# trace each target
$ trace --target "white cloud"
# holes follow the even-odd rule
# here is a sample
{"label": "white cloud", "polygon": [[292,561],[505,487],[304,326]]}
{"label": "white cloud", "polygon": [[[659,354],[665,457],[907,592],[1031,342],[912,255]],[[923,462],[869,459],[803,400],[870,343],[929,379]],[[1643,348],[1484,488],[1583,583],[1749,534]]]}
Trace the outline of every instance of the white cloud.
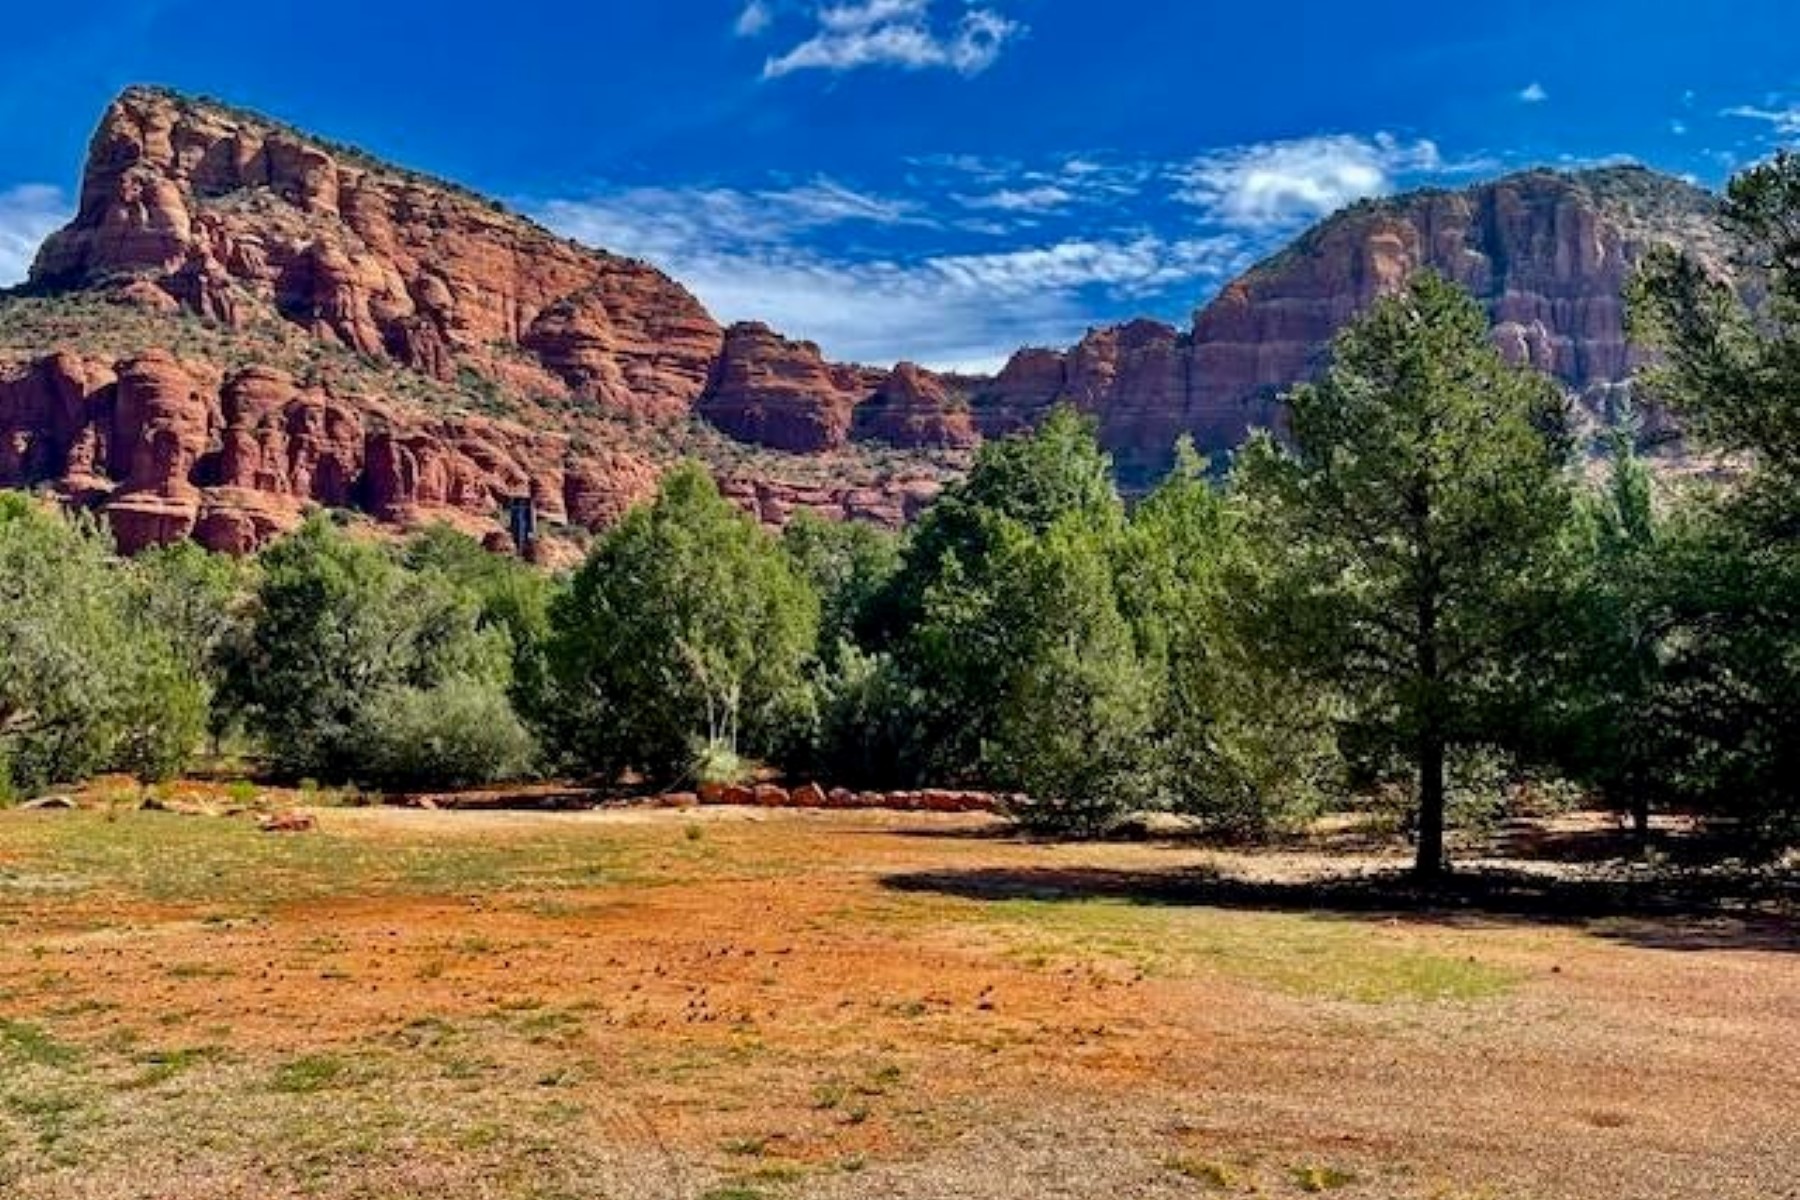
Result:
{"label": "white cloud", "polygon": [[1622,167],[1643,166],[1642,160],[1633,155],[1623,152],[1601,155],[1580,155],[1565,153],[1558,155],[1555,161],[1557,166],[1565,170],[1576,171],[1604,169]]}
{"label": "white cloud", "polygon": [[1549,99],[1549,93],[1540,82],[1534,81],[1518,93],[1518,98],[1521,102],[1529,104],[1537,104],[1545,102]]}
{"label": "white cloud", "polygon": [[[811,248],[795,220],[822,219],[822,210],[796,200],[794,191],[645,188],[579,201],[556,201],[536,207],[536,216],[552,228],[586,243],[649,259],[691,288],[720,320],[761,320],[788,334],[817,341],[835,358],[883,364],[906,358],[944,369],[992,369],[1019,345],[1072,342],[1095,320],[1095,296],[1104,295],[1101,313],[1121,312],[1166,288],[1191,285],[1195,292],[1246,267],[1253,256],[1238,237],[1170,237],[1142,231],[1130,236],[1046,238],[1041,244],[1013,245],[990,252],[835,255]],[[859,206],[847,206],[841,220],[862,220]],[[869,197],[878,208],[896,203]]]}
{"label": "white cloud", "polygon": [[0,192],[0,286],[11,286],[24,280],[39,246],[46,237],[64,224],[70,216],[71,206],[58,187],[40,184],[24,184]]}
{"label": "white cloud", "polygon": [[535,207],[544,224],[588,244],[648,259],[662,267],[698,247],[786,245],[809,231],[839,225],[932,226],[937,222],[911,201],[859,192],[823,177],[805,185],[778,189],[743,190],[721,187],[668,188],[648,187],[626,189],[592,201],[553,200]]}
{"label": "white cloud", "polygon": [[773,22],[774,15],[766,0],[749,0],[734,24],[734,31],[738,37],[753,38],[765,32]]}
{"label": "white cloud", "polygon": [[[1376,136],[1327,136],[1222,149],[1176,165],[1093,152],[1059,154],[1034,162],[952,155],[913,157],[880,192],[825,178],[764,188],[719,186],[626,188],[524,206],[550,227],[591,245],[647,259],[685,283],[721,321],[762,320],[788,335],[817,341],[832,358],[884,365],[905,358],[941,368],[992,368],[1020,345],[1069,345],[1089,327],[1145,313],[1173,316],[1192,307],[1308,223],[1356,199],[1496,165],[1493,161],[1445,161],[1433,143]],[[888,0],[890,14],[917,0]]]}
{"label": "white cloud", "polygon": [[1785,137],[1800,135],[1800,104],[1775,108],[1772,100],[1770,105],[1761,107],[1748,105],[1740,105],[1722,110],[1720,115],[1768,123],[1777,135]]}
{"label": "white cloud", "polygon": [[976,195],[959,195],[955,198],[967,208],[1019,213],[1043,213],[1057,211],[1068,205],[1076,197],[1063,187],[1050,184],[1018,188],[1002,188],[994,192]]}
{"label": "white cloud", "polygon": [[1253,230],[1282,228],[1322,217],[1356,200],[1383,195],[1395,190],[1397,174],[1447,170],[1434,143],[1424,140],[1406,143],[1384,133],[1368,138],[1346,135],[1321,136],[1226,149],[1204,156],[1176,169],[1175,176],[1182,185],[1178,198],[1202,210],[1210,218],[1228,226]]}
{"label": "white cloud", "polygon": [[879,65],[909,70],[949,69],[966,76],[978,74],[992,65],[1008,43],[1026,31],[1022,25],[991,8],[970,7],[953,23],[933,20],[934,0],[851,0],[845,3],[823,5],[815,10],[816,30],[810,38],[765,62],[763,76],[772,80],[802,70],[822,70],[838,73]]}
{"label": "white cloud", "polygon": [[1673,135],[1680,136],[1684,136],[1688,133],[1689,129],[1688,125],[1683,121],[1679,119],[1674,119],[1670,121],[1670,131]]}

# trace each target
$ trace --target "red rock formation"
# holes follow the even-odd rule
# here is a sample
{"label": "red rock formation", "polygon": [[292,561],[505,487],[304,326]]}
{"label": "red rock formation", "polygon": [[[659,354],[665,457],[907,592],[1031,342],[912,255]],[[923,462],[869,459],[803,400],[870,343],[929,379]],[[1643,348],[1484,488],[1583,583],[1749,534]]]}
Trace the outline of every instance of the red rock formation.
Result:
{"label": "red rock formation", "polygon": [[757,478],[727,478],[720,481],[721,493],[766,526],[784,527],[797,512],[805,511],[829,519],[864,522],[896,530],[916,518],[943,489],[939,480],[922,475],[891,479],[878,486],[804,484]]}
{"label": "red rock formation", "polygon": [[379,398],[345,397],[298,385],[280,371],[251,367],[221,380],[212,370],[153,350],[110,367],[62,353],[0,373],[0,487],[48,484],[67,499],[100,507],[125,551],[190,536],[219,551],[245,553],[299,522],[308,506],[364,507],[379,520],[407,526],[445,519],[475,533],[496,531],[505,501],[529,493],[546,519],[603,527],[653,490],[659,472],[651,463],[622,450],[586,456],[572,454],[567,438],[481,417],[428,417],[396,409]]}
{"label": "red rock formation", "polygon": [[883,441],[900,448],[969,448],[979,440],[965,397],[953,394],[942,378],[909,363],[900,363],[870,398],[856,410],[854,427],[857,438]]}
{"label": "red rock formation", "polygon": [[697,411],[725,432],[738,439],[800,454],[840,448],[849,438],[854,407],[874,389],[871,373],[859,368],[826,363],[817,344],[783,338],[765,325],[747,322],[727,329],[722,352]]}
{"label": "red rock formation", "polygon": [[990,436],[1029,424],[1060,399],[1098,416],[1101,438],[1129,480],[1141,483],[1165,465],[1175,438],[1187,432],[1207,451],[1230,449],[1253,427],[1280,423],[1279,393],[1315,374],[1326,362],[1331,337],[1376,297],[1399,286],[1418,269],[1436,270],[1471,290],[1491,311],[1496,344],[1510,356],[1554,375],[1601,411],[1608,393],[1626,381],[1639,359],[1626,340],[1622,295],[1632,270],[1650,245],[1669,242],[1704,251],[1717,241],[1711,196],[1685,184],[1633,168],[1574,174],[1530,172],[1458,192],[1428,191],[1352,208],[1324,222],[1284,251],[1230,284],[1197,315],[1190,336],[1144,321],[1092,332],[1072,351],[1022,350],[993,382],[976,390],[976,421]]}
{"label": "red rock formation", "polygon": [[263,118],[153,90],[131,88],[110,107],[92,142],[76,218],[41,247],[32,282],[52,289],[90,287],[129,277],[141,304],[147,283],[191,310],[233,327],[278,317],[373,359],[391,359],[442,380],[463,368],[504,379],[512,355],[536,357],[547,379],[610,409],[637,415],[683,415],[699,395],[720,348],[721,331],[689,292],[648,266],[578,246],[461,191],[319,145]]}
{"label": "red rock formation", "polygon": [[978,388],[974,417],[981,433],[987,437],[1002,436],[1028,428],[1039,420],[1053,405],[1071,400],[1067,390],[1067,360],[1063,352],[1041,347],[1023,349],[1013,354],[1000,373],[991,383]]}
{"label": "red rock formation", "polygon": [[[1424,266],[1464,283],[1490,307],[1498,346],[1584,393],[1597,413],[1636,363],[1623,331],[1621,289],[1645,247],[1661,240],[1702,248],[1715,234],[1708,195],[1646,172],[1528,173],[1462,192],[1428,192],[1347,209],[1224,289],[1185,333],[1148,320],[1093,331],[1070,351],[1022,350],[994,380],[946,379],[905,363],[890,372],[827,363],[817,347],[751,324],[722,331],[686,290],[648,266],[575,245],[466,193],[308,138],[258,116],[139,88],[112,104],[93,140],[77,217],[43,246],[32,274],[38,289],[103,292],[121,305],[75,307],[95,336],[19,343],[0,373],[0,486],[47,483],[72,501],[103,508],[128,548],[190,534],[215,547],[243,552],[295,523],[307,505],[357,509],[398,525],[446,516],[477,533],[492,533],[502,500],[529,492],[547,520],[600,528],[653,489],[670,428],[696,410],[733,437],[797,454],[829,453],[844,482],[795,484],[766,461],[723,489],[762,521],[781,525],[799,510],[896,526],[913,517],[941,486],[940,453],[1030,425],[1061,400],[1094,415],[1128,485],[1149,482],[1184,432],[1212,452],[1235,445],[1249,426],[1279,423],[1278,394],[1322,365],[1330,337],[1372,299]],[[939,453],[901,469],[859,453],[852,437]],[[181,309],[206,317],[213,362],[194,349]],[[117,315],[144,333],[132,344],[108,327]]]}
{"label": "red rock formation", "polygon": [[1165,466],[1175,441],[1190,428],[1186,423],[1194,384],[1194,357],[1190,340],[1168,325],[1148,320],[1137,320],[1124,325],[1092,330],[1068,353],[1031,348],[1017,353],[992,384],[978,390],[977,418],[988,435],[1006,434],[1035,423],[1055,404],[1066,403],[1096,418],[1101,443],[1113,454],[1122,477],[1133,481],[1152,476]]}

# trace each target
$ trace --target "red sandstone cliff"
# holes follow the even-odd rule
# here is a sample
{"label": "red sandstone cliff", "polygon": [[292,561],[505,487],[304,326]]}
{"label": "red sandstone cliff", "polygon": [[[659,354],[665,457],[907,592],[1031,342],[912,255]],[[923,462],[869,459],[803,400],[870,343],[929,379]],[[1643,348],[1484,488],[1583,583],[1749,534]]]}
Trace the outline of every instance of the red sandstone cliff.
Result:
{"label": "red sandstone cliff", "polygon": [[723,348],[697,412],[735,438],[801,454],[839,448],[849,439],[854,407],[874,390],[882,374],[858,367],[827,363],[816,344],[785,339],[765,325],[747,322],[728,329]]}
{"label": "red sandstone cliff", "polygon": [[[854,403],[876,389],[885,374],[823,363],[816,349],[750,326],[726,335],[687,290],[647,265],[576,245],[464,191],[320,142],[264,118],[162,91],[132,88],[109,108],[91,142],[76,217],[41,247],[23,305],[38,304],[55,338],[0,352],[0,486],[43,486],[104,512],[126,550],[190,535],[217,549],[244,552],[297,523],[310,504],[359,510],[388,525],[445,519],[490,535],[508,498],[530,494],[547,521],[601,528],[650,490],[709,382],[716,386],[703,410],[739,438],[803,454],[845,445]],[[728,490],[759,516],[778,521],[797,508],[899,524],[937,487],[932,469],[816,482],[756,474],[756,463],[723,470]]]}
{"label": "red sandstone cliff", "polygon": [[150,89],[131,89],[110,107],[93,140],[76,218],[41,248],[28,295],[4,303],[39,307],[0,348],[0,486],[45,486],[106,513],[127,549],[190,534],[219,549],[245,551],[295,523],[309,504],[360,510],[385,524],[447,519],[489,535],[507,498],[530,494],[548,521],[602,527],[649,490],[697,415],[751,450],[699,439],[729,494],[761,519],[779,524],[798,508],[895,525],[917,514],[961,454],[982,439],[1027,427],[1060,401],[1092,413],[1128,484],[1152,480],[1183,433],[1212,453],[1234,446],[1248,427],[1279,422],[1278,393],[1319,369],[1332,335],[1375,296],[1427,267],[1467,285],[1493,313],[1496,342],[1511,356],[1558,376],[1599,414],[1636,362],[1624,334],[1622,288],[1646,246],[1668,240],[1703,250],[1717,239],[1709,194],[1646,171],[1531,172],[1459,192],[1426,192],[1346,209],[1225,288],[1185,332],[1145,319],[1091,332],[1071,350],[1021,350],[995,379],[951,379],[905,363],[890,372],[827,362],[817,347],[752,323],[721,330],[689,292],[649,266],[573,244],[469,194],[235,110]]}
{"label": "red sandstone cliff", "polygon": [[249,367],[229,374],[155,350],[111,364],[61,352],[0,374],[0,487],[43,482],[71,501],[102,507],[125,551],[192,535],[214,549],[244,553],[299,522],[307,505],[361,509],[380,521],[405,525],[440,518],[483,533],[509,497],[531,495],[546,518],[595,527],[610,523],[653,489],[659,472],[649,461],[624,450],[572,458],[566,437],[479,418],[445,420],[399,410],[376,397],[336,395],[271,368]]}
{"label": "red sandstone cliff", "polygon": [[1188,334],[1146,320],[1094,331],[1069,352],[1023,351],[976,398],[976,419],[987,432],[1016,427],[1062,399],[1097,417],[1103,439],[1127,476],[1143,480],[1166,464],[1173,441],[1185,432],[1210,452],[1229,449],[1253,426],[1279,423],[1279,393],[1320,369],[1336,332],[1374,299],[1420,269],[1436,270],[1466,287],[1489,307],[1496,344],[1511,357],[1555,375],[1602,417],[1611,395],[1638,363],[1625,332],[1623,292],[1634,266],[1654,243],[1678,243],[1704,252],[1718,241],[1709,193],[1635,167],[1577,173],[1529,172],[1458,192],[1432,191],[1354,206],[1312,229],[1292,246],[1233,282],[1197,314]]}
{"label": "red sandstone cliff", "polygon": [[703,388],[721,341],[721,330],[689,292],[649,266],[576,245],[466,193],[320,144],[259,117],[149,89],[131,89],[110,106],[91,143],[75,220],[43,244],[31,280],[42,288],[89,288],[129,278],[146,282],[197,313],[234,328],[270,318],[290,321],[323,340],[445,380],[466,368],[503,382],[561,389],[599,405],[635,414],[684,412]]}

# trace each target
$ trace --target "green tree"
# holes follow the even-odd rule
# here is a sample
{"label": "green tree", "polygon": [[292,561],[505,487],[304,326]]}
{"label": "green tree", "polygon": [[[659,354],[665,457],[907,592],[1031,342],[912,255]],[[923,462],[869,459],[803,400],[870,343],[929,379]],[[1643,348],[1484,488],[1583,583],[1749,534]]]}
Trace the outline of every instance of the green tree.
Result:
{"label": "green tree", "polygon": [[1032,802],[1017,814],[1026,824],[1061,832],[1099,834],[1120,814],[1153,801],[1157,789],[1156,759],[1148,742],[1156,700],[1154,679],[1138,657],[1130,626],[1118,610],[1110,552],[1116,526],[1096,526],[1075,514],[1056,520],[1042,535],[1008,541],[994,566],[995,588],[976,607],[946,596],[949,619],[929,604],[925,634],[947,649],[965,639],[1003,649],[994,659],[998,701],[992,719],[993,736],[984,753],[983,774],[994,785],[1026,793]]}
{"label": "green tree", "polygon": [[903,547],[901,569],[866,609],[862,630],[866,646],[892,655],[895,669],[909,686],[888,691],[917,705],[909,716],[919,754],[909,763],[914,782],[986,779],[1010,678],[1033,634],[1026,628],[1009,625],[1002,601],[1024,547],[1064,520],[1082,523],[1102,542],[1116,537],[1124,524],[1123,506],[1111,481],[1111,462],[1096,442],[1092,421],[1060,407],[1036,431],[984,444],[968,476],[953,485],[927,510]]}
{"label": "green tree", "polygon": [[1123,506],[1113,483],[1111,461],[1097,443],[1094,422],[1067,406],[1058,406],[1035,431],[983,443],[968,476],[950,485],[922,516],[903,546],[901,566],[885,589],[866,608],[861,631],[878,646],[892,641],[920,618],[926,592],[948,571],[975,569],[990,554],[1004,522],[1040,535],[1063,516],[1079,513],[1106,524],[1123,520]]}
{"label": "green tree", "polygon": [[1341,776],[1330,691],[1264,652],[1250,608],[1272,563],[1279,563],[1281,547],[1249,537],[1243,508],[1208,480],[1204,462],[1187,442],[1178,447],[1175,468],[1135,510],[1118,553],[1119,596],[1134,629],[1144,668],[1158,676],[1158,704],[1150,742],[1162,761],[1161,788],[1170,806],[1202,819],[1210,829],[1236,836],[1257,836],[1313,815]]}
{"label": "green tree", "polygon": [[1747,462],[1748,474],[1716,499],[1688,505],[1675,522],[1660,558],[1669,629],[1660,699],[1678,744],[1661,768],[1693,802],[1721,809],[1768,849],[1800,838],[1800,156],[1785,152],[1731,180],[1720,217],[1733,246],[1730,278],[1695,257],[1671,249],[1649,258],[1630,295],[1633,333],[1661,357],[1642,377],[1650,397],[1674,407],[1685,429],[1704,445]]}
{"label": "green tree", "polygon": [[135,607],[144,626],[163,631],[191,674],[211,681],[217,678],[222,650],[240,634],[252,579],[252,565],[247,561],[209,552],[195,542],[185,541],[143,550],[131,560],[127,568]]}
{"label": "green tree", "polygon": [[414,572],[438,574],[455,588],[473,597],[480,608],[479,625],[506,632],[513,656],[508,694],[515,710],[529,720],[538,720],[557,703],[550,684],[546,654],[550,633],[550,609],[563,584],[550,575],[510,556],[491,553],[473,538],[439,522],[410,537],[402,550],[401,563]]}
{"label": "green tree", "polygon": [[817,641],[820,602],[773,538],[725,500],[703,469],[689,463],[668,474],[652,503],[636,508],[600,542],[553,608],[549,663],[562,710],[555,731],[578,765],[606,775],[634,768],[663,783],[691,776],[700,761],[773,754],[810,716],[809,670]]}
{"label": "green tree", "polygon": [[781,545],[796,570],[821,600],[821,616],[813,675],[813,723],[786,740],[781,764],[791,775],[830,779],[851,786],[892,786],[908,778],[919,747],[912,733],[913,694],[888,653],[862,651],[857,636],[866,616],[887,590],[900,565],[900,539],[886,530],[858,522],[828,520],[803,510],[782,530]]}
{"label": "green tree", "polygon": [[205,728],[206,690],[162,629],[133,619],[130,587],[105,538],[87,517],[67,518],[17,494],[0,495],[0,773],[11,785],[32,791],[57,782],[74,782],[101,770],[118,769],[157,779],[178,771],[198,745]]}
{"label": "green tree", "polygon": [[863,617],[900,569],[900,540],[885,530],[859,522],[829,520],[804,511],[797,514],[781,533],[781,544],[799,574],[809,583],[821,600],[820,659],[830,669],[841,646],[853,643]]}
{"label": "green tree", "polygon": [[[434,713],[459,727],[445,730],[445,741],[465,742],[470,688],[486,688],[493,694],[486,706],[494,752],[480,778],[491,779],[516,770],[524,731],[505,700],[513,651],[505,629],[483,623],[480,601],[435,570],[409,571],[380,547],[350,537],[320,516],[265,551],[249,632],[232,665],[229,689],[249,728],[264,737],[277,768],[290,775],[396,783],[475,782],[458,762],[436,770],[430,760],[395,755],[384,730],[423,738],[422,719]],[[390,769],[399,761],[409,764],[403,773]]]}
{"label": "green tree", "polygon": [[1501,739],[1518,713],[1511,705],[1546,639],[1572,504],[1561,393],[1548,378],[1507,363],[1489,344],[1485,313],[1467,294],[1436,275],[1420,274],[1400,293],[1384,298],[1338,337],[1326,375],[1290,395],[1292,451],[1264,436],[1240,460],[1240,483],[1263,525],[1258,534],[1290,549],[1290,561],[1270,585],[1271,643],[1355,700],[1361,729],[1410,763],[1417,782],[1418,874],[1430,878],[1445,869],[1446,761],[1451,747]]}
{"label": "green tree", "polygon": [[1640,845],[1647,844],[1653,803],[1671,794],[1668,776],[1669,728],[1663,706],[1671,641],[1670,546],[1664,520],[1655,503],[1649,469],[1635,453],[1633,425],[1628,420],[1612,432],[1609,474],[1603,486],[1578,493],[1560,625],[1569,633],[1559,653],[1539,679],[1539,693],[1530,709],[1527,732],[1535,753],[1574,778],[1595,788],[1607,804],[1631,814]]}

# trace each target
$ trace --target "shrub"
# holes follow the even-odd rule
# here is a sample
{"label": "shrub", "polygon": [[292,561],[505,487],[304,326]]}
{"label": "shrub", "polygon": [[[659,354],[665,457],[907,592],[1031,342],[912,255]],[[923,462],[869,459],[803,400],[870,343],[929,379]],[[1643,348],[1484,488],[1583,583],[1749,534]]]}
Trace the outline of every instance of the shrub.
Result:
{"label": "shrub", "polygon": [[248,727],[264,739],[278,769],[291,776],[312,776],[334,781],[361,779],[444,785],[492,779],[527,769],[532,743],[505,695],[512,678],[513,643],[504,625],[486,616],[479,596],[434,567],[410,571],[377,546],[358,542],[323,519],[314,519],[266,552],[248,633],[234,658],[229,684]]}
{"label": "shrub", "polygon": [[536,756],[536,742],[510,706],[502,689],[490,683],[458,676],[430,688],[399,688],[386,691],[371,701],[357,730],[359,774],[373,782],[395,786],[465,786],[518,777],[528,773]]}

